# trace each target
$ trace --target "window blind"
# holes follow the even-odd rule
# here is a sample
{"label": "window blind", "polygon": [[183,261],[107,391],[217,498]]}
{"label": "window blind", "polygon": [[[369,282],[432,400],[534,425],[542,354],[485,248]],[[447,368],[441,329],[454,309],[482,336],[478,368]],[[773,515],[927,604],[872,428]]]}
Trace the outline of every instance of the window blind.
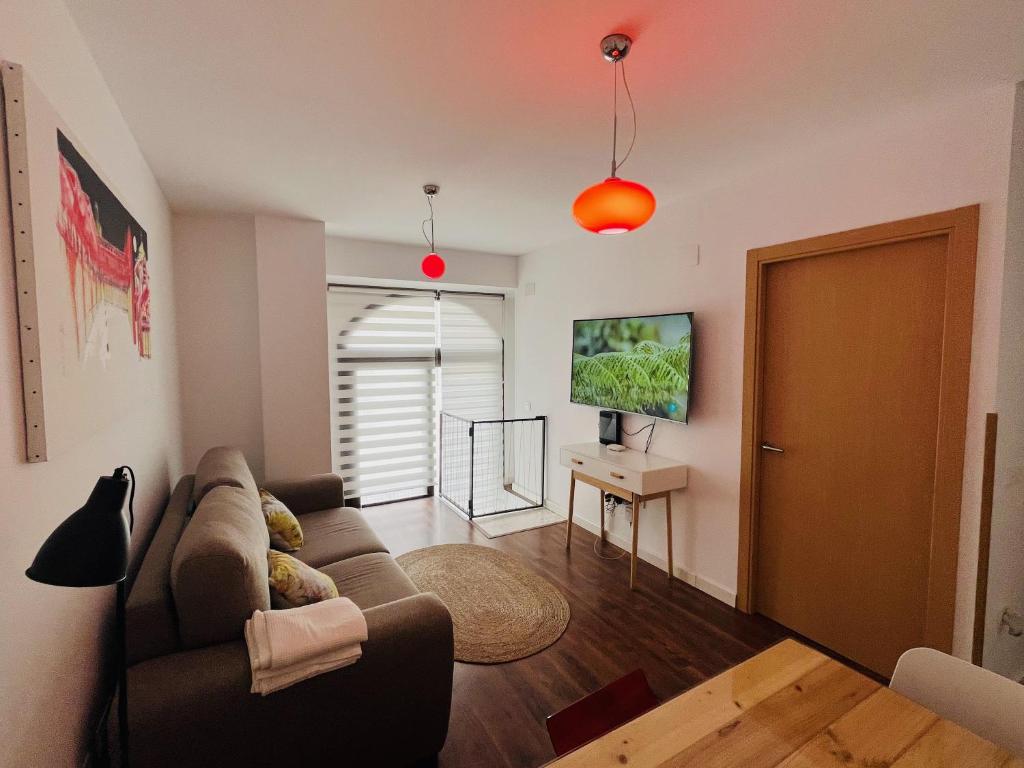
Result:
{"label": "window blind", "polygon": [[328,319],[331,367],[333,460],[335,471],[345,479],[345,499],[357,506],[431,494],[435,476],[435,427],[437,416],[437,363],[438,341],[434,294],[385,290],[332,288],[328,293]]}
{"label": "window blind", "polygon": [[[471,419],[500,419],[503,415],[503,335],[505,304],[502,296],[451,294],[442,292],[343,287],[332,287],[328,293],[328,317],[332,402],[333,469],[345,479],[345,498],[353,504],[372,504],[432,494],[437,472],[439,409]],[[501,441],[500,430],[489,439]],[[490,472],[501,472],[497,465]]]}
{"label": "window blind", "polygon": [[502,296],[451,294],[441,292],[439,300],[439,318],[442,408],[446,412],[470,419],[501,419],[503,415],[503,350],[504,300]]}
{"label": "window blind", "polygon": [[[503,418],[503,346],[504,302],[502,297],[441,294],[439,301],[440,355],[441,365],[441,403],[443,411],[471,420],[493,420]],[[497,494],[504,485],[505,463],[504,439],[505,431],[500,424],[481,424],[474,427],[473,460],[474,503],[481,509],[497,509]]]}

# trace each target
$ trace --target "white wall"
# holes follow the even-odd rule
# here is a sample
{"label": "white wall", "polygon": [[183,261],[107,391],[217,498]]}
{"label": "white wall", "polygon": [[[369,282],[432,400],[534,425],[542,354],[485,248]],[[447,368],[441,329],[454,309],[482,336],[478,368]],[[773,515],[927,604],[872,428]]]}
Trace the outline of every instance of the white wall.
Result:
{"label": "white wall", "polygon": [[177,215],[173,216],[174,262],[179,346],[184,364],[181,371],[182,421],[185,467],[192,472],[204,451],[215,445],[232,444],[242,449],[256,478],[264,478],[264,456],[256,260],[255,222],[253,216]]}
{"label": "white wall", "polygon": [[[572,240],[521,257],[519,287],[535,284],[536,296],[519,295],[517,318],[517,408],[550,415],[549,494],[556,507],[567,504],[568,472],[558,466],[558,445],[596,438],[596,409],[568,403],[572,318],[693,310],[696,316],[694,401],[689,426],[659,423],[651,451],[690,463],[690,487],[673,497],[676,562],[684,576],[719,597],[731,599],[736,588],[745,254],[748,249],[981,202],[981,216],[957,603],[956,653],[969,654],[975,575],[984,413],[994,405],[996,360],[1013,92],[1009,85],[978,93],[954,95],[879,117],[784,156],[777,156],[723,187],[701,191],[675,201],[665,201],[648,226],[628,236],[605,238],[581,233]],[[640,522],[640,547],[657,563],[664,552],[664,524],[652,513]],[[596,491],[585,489],[577,497],[581,517],[594,523],[598,508]],[[626,417],[629,432],[647,422],[643,417]],[[614,520],[613,534],[626,534],[625,519]],[[700,245],[699,265],[686,246]]]}
{"label": "white wall", "polygon": [[204,451],[214,445],[239,445],[259,481],[331,471],[330,448],[324,237],[323,222],[259,215],[174,215],[175,247],[181,283],[177,296],[181,349],[185,467],[191,471]]}
{"label": "white wall", "polygon": [[1024,615],[1024,82],[1017,86],[1009,193],[999,356],[998,393],[996,407],[998,418],[989,577],[983,666],[1017,680],[1024,678],[1024,638],[1015,638],[999,628],[1002,612],[1007,608]]}
{"label": "white wall", "polygon": [[[421,270],[421,262],[427,252],[426,246],[419,246],[352,239],[331,236],[326,239],[327,275],[342,278],[363,278],[375,281],[413,281],[433,285],[438,283],[425,278]],[[446,272],[440,283],[466,286],[501,287],[516,287],[517,257],[511,256],[462,250],[439,248],[438,252],[446,261]]]}
{"label": "white wall", "polygon": [[331,471],[328,358],[324,224],[320,222],[262,216],[255,218],[256,248],[256,269],[259,303],[259,345],[265,466],[268,477],[276,478],[300,476]]}
{"label": "white wall", "polygon": [[[23,575],[40,544],[56,525],[83,503],[98,477],[127,462],[135,468],[139,481],[132,551],[136,559],[150,537],[157,514],[180,472],[181,458],[170,215],[165,200],[66,9],[59,0],[7,0],[3,3],[0,57],[22,64],[27,74],[63,118],[82,147],[147,232],[152,295],[152,359],[133,361],[131,371],[140,383],[129,397],[99,399],[93,407],[105,417],[82,438],[51,450],[47,463],[29,465],[24,462],[24,431],[6,177],[0,187],[0,409],[0,564],[0,698],[5,704],[0,723],[0,764],[7,766],[79,766],[97,711],[102,660],[109,650],[114,588],[65,589],[33,583]],[[67,291],[67,283],[40,286],[40,291]],[[35,221],[37,227],[54,227],[54,221]]]}

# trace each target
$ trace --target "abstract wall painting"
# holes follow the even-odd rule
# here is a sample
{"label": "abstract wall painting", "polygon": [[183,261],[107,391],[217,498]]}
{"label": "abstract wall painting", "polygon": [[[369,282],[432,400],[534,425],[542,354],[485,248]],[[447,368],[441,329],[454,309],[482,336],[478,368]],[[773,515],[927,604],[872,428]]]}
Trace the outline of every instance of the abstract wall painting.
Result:
{"label": "abstract wall painting", "polygon": [[64,134],[57,130],[57,143],[59,158],[60,202],[57,225],[67,263],[70,295],[75,321],[75,341],[83,363],[94,357],[106,364],[110,354],[110,313],[120,312],[128,315],[134,344],[141,358],[151,358],[150,282],[146,233]]}
{"label": "abstract wall painting", "polygon": [[[152,358],[160,353],[153,331],[151,251],[163,246],[164,229],[151,230],[150,236],[130,212],[132,202],[103,174],[104,170],[19,64],[3,60],[0,64],[0,84],[3,118],[0,122],[0,179],[6,181],[8,200],[0,204],[0,231],[9,231],[13,245],[26,455],[28,462],[42,462],[108,430],[147,394],[155,391],[161,376]],[[108,163],[116,161],[119,145],[101,134],[92,138]],[[134,177],[129,172],[121,177],[130,184]]]}

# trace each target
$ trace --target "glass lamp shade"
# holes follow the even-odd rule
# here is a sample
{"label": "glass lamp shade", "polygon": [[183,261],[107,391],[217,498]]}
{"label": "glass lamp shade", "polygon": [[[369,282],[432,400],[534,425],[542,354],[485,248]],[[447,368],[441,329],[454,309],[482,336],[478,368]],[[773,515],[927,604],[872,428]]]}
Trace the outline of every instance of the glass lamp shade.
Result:
{"label": "glass lamp shade", "polygon": [[422,271],[429,279],[440,279],[444,274],[446,267],[445,261],[435,252],[430,252],[423,260],[421,264]]}
{"label": "glass lamp shade", "polygon": [[110,585],[124,580],[126,576],[129,548],[129,527],[122,510],[128,487],[128,480],[105,476],[98,480],[86,504],[61,523],[44,542],[25,574],[34,581],[57,586],[86,587]]}
{"label": "glass lamp shade", "polygon": [[632,231],[643,225],[653,216],[656,206],[655,196],[644,186],[635,182],[615,177],[611,177],[600,183],[587,188],[578,196],[573,205],[573,214],[580,227],[599,234],[619,234]]}

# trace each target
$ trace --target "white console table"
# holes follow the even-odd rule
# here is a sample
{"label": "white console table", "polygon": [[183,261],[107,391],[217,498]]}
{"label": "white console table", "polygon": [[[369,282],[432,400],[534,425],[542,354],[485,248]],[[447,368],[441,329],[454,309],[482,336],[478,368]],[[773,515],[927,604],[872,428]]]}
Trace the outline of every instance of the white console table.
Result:
{"label": "white console table", "polygon": [[673,571],[671,492],[687,486],[688,470],[686,465],[671,459],[630,449],[620,452],[610,451],[605,445],[596,442],[563,446],[560,451],[560,463],[571,470],[566,538],[566,548],[570,549],[574,506],[575,486],[578,481],[601,489],[600,518],[601,539],[605,540],[604,492],[608,492],[632,502],[632,540],[630,570],[630,589],[634,588],[636,579],[638,534],[640,505],[652,500],[664,498],[666,507],[667,549],[668,573],[671,579]]}

